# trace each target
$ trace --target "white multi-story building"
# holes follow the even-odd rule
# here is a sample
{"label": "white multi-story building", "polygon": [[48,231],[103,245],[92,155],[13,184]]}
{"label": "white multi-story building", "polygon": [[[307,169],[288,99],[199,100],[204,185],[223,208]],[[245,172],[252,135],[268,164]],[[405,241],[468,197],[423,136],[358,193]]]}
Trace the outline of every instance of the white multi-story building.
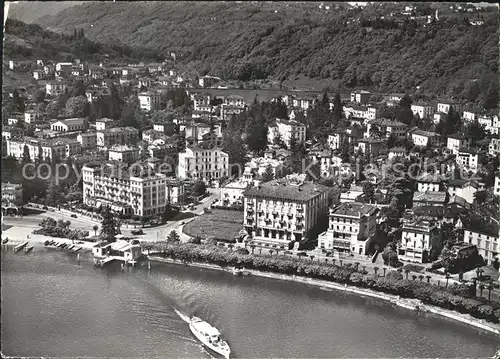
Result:
{"label": "white multi-story building", "polygon": [[268,168],[271,168],[275,179],[283,176],[284,170],[284,161],[277,159],[266,157],[260,157],[256,158],[253,158],[245,164],[245,168],[249,168],[255,175],[262,176],[266,172]]}
{"label": "white multi-story building", "polygon": [[103,131],[111,128],[116,127],[116,121],[112,119],[108,118],[101,118],[96,120],[96,130],[99,131]]}
{"label": "white multi-story building", "polygon": [[244,192],[244,227],[254,241],[270,242],[281,245],[288,246],[294,241],[299,242],[308,239],[313,241],[324,228],[322,223],[326,218],[328,208],[327,187],[304,181],[306,175],[291,175],[286,178],[264,183],[256,187],[251,187]]}
{"label": "white multi-story building", "polygon": [[419,146],[424,147],[428,145],[435,145],[439,143],[440,141],[440,135],[434,132],[425,131],[418,129],[411,132],[411,137],[413,142],[415,146]]}
{"label": "white multi-story building", "polygon": [[458,196],[462,198],[467,202],[472,204],[474,201],[474,196],[477,191],[484,189],[482,185],[475,181],[463,179],[450,179],[447,183],[447,192],[449,193],[450,197],[454,196]]}
{"label": "white multi-story building", "polygon": [[103,149],[109,148],[114,145],[118,144],[122,145],[129,144],[134,145],[139,139],[139,132],[136,128],[130,127],[116,127],[97,132],[97,147]]}
{"label": "white multi-story building", "polygon": [[233,106],[237,107],[244,108],[246,105],[245,101],[243,97],[238,95],[230,95],[224,98],[224,104],[229,106]]}
{"label": "white multi-story building", "polygon": [[434,110],[434,106],[428,104],[422,103],[416,103],[411,105],[411,110],[414,115],[418,115],[420,119],[429,118],[433,117]]}
{"label": "white multi-story building", "polygon": [[82,169],[83,191],[83,203],[90,206],[99,208],[101,205],[109,206],[113,212],[126,215],[149,216],[161,215],[165,211],[166,199],[166,186],[167,180],[165,175],[156,173],[146,168],[142,171],[140,167],[133,165],[128,169],[126,166],[120,167],[110,164],[86,164]]}
{"label": "white multi-story building", "polygon": [[140,104],[140,109],[146,111],[151,111],[160,109],[161,105],[161,95],[158,93],[145,92],[147,93],[139,93],[138,97]]}
{"label": "white multi-story building", "polygon": [[441,191],[443,186],[442,187],[443,180],[440,175],[436,174],[424,173],[416,180],[417,184],[417,191],[420,192],[437,192]]}
{"label": "white multi-story building", "polygon": [[444,100],[440,100],[437,104],[437,112],[441,112],[446,114],[450,111],[451,107],[455,113],[459,113],[459,115],[462,111],[462,104],[456,102]]}
{"label": "white multi-story building", "polygon": [[484,126],[485,130],[491,133],[492,134],[494,134],[498,135],[499,133],[500,128],[499,119],[497,115],[492,116],[484,115],[483,115],[478,117],[478,121],[480,125]]}
{"label": "white multi-story building", "polygon": [[28,124],[30,124],[36,122],[40,117],[38,113],[32,110],[30,111],[25,111],[24,116],[24,122]]}
{"label": "white multi-story building", "polygon": [[4,140],[9,140],[13,138],[15,138],[22,137],[24,134],[24,130],[20,128],[16,127],[3,126],[2,129],[2,138],[6,139]]}
{"label": "white multi-story building", "polygon": [[495,174],[494,189],[494,195],[500,196],[500,172],[499,172]]}
{"label": "white multi-story building", "polygon": [[306,126],[303,124],[295,120],[290,120],[276,119],[276,125],[270,128],[268,134],[268,139],[269,143],[273,143],[275,137],[280,136],[282,141],[286,144],[287,147],[290,147],[293,138],[296,144],[304,143],[306,139]]}
{"label": "white multi-story building", "polygon": [[470,122],[474,122],[476,120],[477,116],[476,112],[464,110],[462,116],[465,121]]}
{"label": "white multi-story building", "polygon": [[489,147],[489,154],[493,156],[499,155],[500,153],[500,139],[498,138],[493,138],[490,140]]}
{"label": "white multi-story building", "polygon": [[[23,204],[23,184],[13,184],[8,182],[1,184],[1,198],[9,203],[15,206],[19,206]],[[2,207],[2,211],[3,209],[5,207]]]}
{"label": "white multi-story building", "polygon": [[465,220],[463,224],[464,226],[464,242],[469,244],[476,245],[478,252],[484,259],[487,265],[491,265],[499,255],[500,251],[499,236],[500,238],[500,229],[498,224],[493,222],[492,223],[472,222]]}
{"label": "white multi-story building", "polygon": [[185,193],[185,189],[184,182],[174,179],[167,179],[166,192],[166,201],[167,205],[178,205],[184,202]]}
{"label": "white multi-story building", "polygon": [[429,261],[429,257],[430,251],[440,235],[438,227],[434,222],[422,219],[417,219],[405,220],[403,224],[401,245],[397,252],[400,260],[421,263],[425,263]]}
{"label": "white multi-story building", "polygon": [[456,157],[456,161],[459,166],[469,171],[476,171],[478,167],[481,154],[474,150],[467,148],[460,148],[457,153]]}
{"label": "white multi-story building", "polygon": [[190,96],[193,102],[194,110],[195,111],[210,111],[212,110],[211,101],[211,96],[208,94],[204,95],[202,94],[196,93]]}
{"label": "white multi-story building", "polygon": [[31,161],[37,160],[40,156],[40,150],[43,161],[48,158],[52,160],[56,158],[63,159],[74,154],[78,154],[81,153],[81,146],[78,141],[65,138],[52,139],[48,140],[43,140],[27,137],[23,139],[19,138],[7,140],[7,155],[19,158],[23,157],[25,145],[28,149]]}
{"label": "white multi-story building", "polygon": [[108,151],[108,159],[111,161],[117,161],[127,163],[131,163],[136,162],[139,158],[139,150],[137,147],[133,147],[126,145],[116,145],[111,147]]}
{"label": "white multi-story building", "polygon": [[179,153],[178,158],[178,177],[182,179],[189,178],[200,179],[209,182],[212,180],[217,180],[228,176],[229,170],[229,155],[221,150],[221,148],[205,146],[187,146],[184,152]]}
{"label": "white multi-story building", "polygon": [[84,132],[86,133],[81,133],[77,135],[77,140],[81,145],[82,149],[86,150],[89,149],[95,149],[97,146],[97,133],[95,132]]}
{"label": "white multi-story building", "polygon": [[186,144],[196,144],[205,140],[203,138],[210,134],[212,130],[214,135],[212,139],[215,139],[215,144],[219,143],[222,138],[222,133],[221,126],[217,124],[212,126],[208,124],[202,123],[193,123],[189,124],[180,126],[180,131],[184,130],[185,134]]}
{"label": "white multi-story building", "polygon": [[221,195],[220,200],[222,205],[229,206],[235,204],[243,204],[243,194],[247,188],[253,185],[258,185],[258,181],[253,179],[254,175],[249,167],[246,167],[243,176],[237,180],[229,183],[221,187]]}
{"label": "white multi-story building", "polygon": [[374,206],[367,204],[356,202],[347,202],[330,209],[329,214],[329,225],[327,231],[321,234],[318,238],[318,248],[328,250],[334,250],[340,252],[362,254],[366,254],[369,244],[375,233],[378,209]]}
{"label": "white multi-story building", "polygon": [[341,149],[344,142],[349,140],[349,137],[344,133],[335,133],[331,135],[328,135],[328,139],[327,142],[330,148],[334,150],[339,149]]}
{"label": "white multi-story building", "polygon": [[51,130],[61,132],[84,131],[87,127],[87,119],[85,118],[71,118],[67,119],[61,120],[55,122],[51,124]]}
{"label": "white multi-story building", "polygon": [[52,96],[57,96],[61,95],[65,93],[67,89],[67,85],[62,82],[50,81],[46,83],[46,94]]}
{"label": "white multi-story building", "polygon": [[471,139],[459,134],[455,134],[453,135],[448,136],[447,141],[447,148],[451,150],[453,154],[457,154],[460,148],[469,148],[471,143]]}
{"label": "white multi-story building", "polygon": [[351,102],[362,104],[366,104],[369,102],[371,95],[371,93],[367,91],[361,90],[362,91],[358,91],[351,93]]}

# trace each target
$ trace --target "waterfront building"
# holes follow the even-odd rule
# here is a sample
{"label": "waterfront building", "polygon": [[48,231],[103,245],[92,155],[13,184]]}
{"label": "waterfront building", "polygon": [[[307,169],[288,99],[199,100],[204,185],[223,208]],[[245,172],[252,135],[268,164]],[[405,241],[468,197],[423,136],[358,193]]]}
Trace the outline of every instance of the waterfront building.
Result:
{"label": "waterfront building", "polygon": [[126,145],[113,145],[108,151],[108,159],[111,161],[116,161],[128,163],[131,163],[139,160],[139,148]]}
{"label": "waterfront building", "polygon": [[420,218],[403,220],[401,247],[398,250],[399,260],[421,263],[425,263],[429,261],[429,256],[431,248],[436,242],[440,235],[439,230],[435,222]]}
{"label": "waterfront building", "polygon": [[255,174],[250,167],[245,167],[245,170],[243,174],[240,178],[225,185],[221,187],[221,195],[220,200],[222,205],[227,206],[234,204],[243,204],[244,193],[246,189],[252,186],[257,186],[259,183],[259,181],[254,179]]}
{"label": "waterfront building", "polygon": [[484,222],[479,222],[475,220],[470,220],[467,218],[463,218],[464,234],[464,242],[477,246],[478,252],[483,258],[487,265],[491,265],[497,259],[500,252],[500,228],[498,223],[492,222],[488,223]]}
{"label": "waterfront building", "polygon": [[126,263],[135,263],[142,254],[141,246],[138,244],[132,244],[125,240],[117,240],[116,242],[101,244],[102,243],[97,244],[92,248],[92,252],[95,258],[102,259],[109,257],[114,259],[123,261]]}
{"label": "waterfront building", "polygon": [[307,239],[313,241],[324,228],[328,208],[327,187],[309,182],[305,182],[305,175],[290,175],[285,178],[272,181],[248,188],[244,193],[244,226],[247,232],[255,241],[266,242],[288,246],[293,242],[299,242]]}
{"label": "waterfront building", "polygon": [[370,243],[375,233],[378,210],[375,206],[357,202],[351,202],[347,203],[342,203],[330,209],[329,214],[329,223],[327,231],[321,234],[318,238],[318,248],[328,250],[333,250],[346,253],[366,254]]}
{"label": "waterfront building", "polygon": [[204,144],[189,146],[182,152],[178,156],[178,177],[182,179],[188,178],[199,179],[208,182],[212,180],[217,180],[228,176],[229,166],[229,155],[217,147],[208,146]]}
{"label": "waterfront building", "polygon": [[114,145],[119,144],[123,145],[128,144],[134,145],[138,141],[139,137],[139,132],[136,128],[130,127],[117,127],[113,128],[107,129],[97,132],[97,147],[103,149],[109,148]]}
{"label": "waterfront building", "polygon": [[149,216],[160,215],[164,213],[166,202],[166,184],[167,180],[165,175],[157,173],[149,169],[148,165],[136,164],[129,167],[124,164],[109,163],[99,164],[90,163],[83,166],[82,170],[83,190],[83,203],[93,207],[100,207],[107,204],[113,212],[126,215]]}
{"label": "waterfront building", "polygon": [[285,145],[289,148],[292,142],[292,137],[297,145],[306,141],[306,126],[303,124],[295,120],[288,120],[276,119],[276,125],[269,128],[268,137],[269,143],[273,143],[274,139],[279,136]]}

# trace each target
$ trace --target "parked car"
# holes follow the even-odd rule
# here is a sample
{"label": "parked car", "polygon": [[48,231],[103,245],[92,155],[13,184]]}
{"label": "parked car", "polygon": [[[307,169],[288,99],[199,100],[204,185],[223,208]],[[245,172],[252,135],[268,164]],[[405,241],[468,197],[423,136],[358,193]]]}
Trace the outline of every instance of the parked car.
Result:
{"label": "parked car", "polygon": [[133,230],[130,232],[134,235],[143,235],[144,233],[142,229],[135,229],[137,230]]}
{"label": "parked car", "polygon": [[72,219],[73,218],[77,218],[77,215],[75,214],[71,214]]}

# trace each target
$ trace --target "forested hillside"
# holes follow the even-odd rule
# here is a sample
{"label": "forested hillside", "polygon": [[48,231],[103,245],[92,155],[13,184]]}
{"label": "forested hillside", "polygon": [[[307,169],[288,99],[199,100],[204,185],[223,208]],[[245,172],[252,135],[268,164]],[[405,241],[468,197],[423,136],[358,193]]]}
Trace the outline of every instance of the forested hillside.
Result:
{"label": "forested hillside", "polygon": [[83,29],[69,31],[68,33],[56,33],[42,29],[39,25],[31,24],[26,24],[18,20],[8,19],[5,25],[5,33],[3,50],[5,59],[28,60],[38,59],[60,61],[71,60],[75,58],[97,61],[104,59],[126,59],[149,60],[161,60],[155,51],[141,48],[135,48],[118,44],[108,44],[104,45],[95,41],[90,40],[86,37]]}
{"label": "forested hillside", "polygon": [[364,9],[349,9],[345,6],[326,12],[319,9],[317,4],[282,3],[180,2],[115,2],[97,2],[74,7],[62,11],[53,17],[41,18],[38,23],[57,31],[83,28],[88,37],[101,42],[116,43],[120,41],[132,46],[139,45],[165,53],[174,51],[182,62],[195,66],[201,74],[209,73],[220,77],[244,80],[269,77],[279,80],[292,79],[298,76],[325,79],[326,83],[345,88],[363,87],[386,91],[414,91],[417,86],[428,94],[462,97],[482,95],[490,85],[491,80],[497,77],[498,63],[498,20],[495,12],[484,13],[484,26],[471,26],[465,18],[460,16],[441,19],[425,26],[410,20],[399,23],[392,21],[369,21],[389,12],[382,7],[398,6],[391,3],[369,5]]}

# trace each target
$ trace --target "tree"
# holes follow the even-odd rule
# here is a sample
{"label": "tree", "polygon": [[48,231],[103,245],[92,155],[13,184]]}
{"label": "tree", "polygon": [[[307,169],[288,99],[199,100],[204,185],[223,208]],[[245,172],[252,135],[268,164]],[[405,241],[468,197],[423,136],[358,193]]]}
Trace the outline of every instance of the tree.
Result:
{"label": "tree", "polygon": [[197,181],[193,187],[193,188],[192,192],[193,196],[199,196],[205,194],[207,189],[206,186],[206,185],[203,181],[199,180],[201,181]]}
{"label": "tree", "polygon": [[37,89],[35,92],[33,97],[36,103],[43,103],[44,100],[46,95],[45,91],[41,90],[42,89]]}
{"label": "tree", "polygon": [[498,80],[497,78],[493,78],[490,83],[489,87],[483,100],[482,105],[485,109],[493,109],[498,108],[498,104],[500,99],[499,97]]}
{"label": "tree", "polygon": [[16,111],[20,112],[24,112],[25,110],[25,104],[24,100],[19,94],[18,90],[16,89],[15,88],[12,94],[14,109]]}
{"label": "tree", "polygon": [[338,122],[341,119],[342,115],[342,105],[341,100],[340,93],[337,91],[334,98],[334,110],[333,114],[334,120]]}
{"label": "tree", "polygon": [[371,125],[370,127],[370,131],[369,133],[370,137],[380,138],[382,134],[380,129],[379,127],[375,125]]}
{"label": "tree", "polygon": [[23,164],[27,164],[27,163],[31,162],[29,149],[27,145],[25,143],[23,150],[22,162]]}
{"label": "tree", "polygon": [[100,228],[96,225],[95,224],[92,228],[94,232],[94,237],[97,237],[97,230]]}
{"label": "tree", "polygon": [[101,215],[103,219],[101,223],[101,227],[100,236],[103,241],[110,242],[115,242],[116,240],[115,236],[117,235],[119,229],[118,226],[117,218],[111,213],[110,209],[107,205],[102,212]]}
{"label": "tree", "polygon": [[167,238],[167,242],[170,243],[176,243],[180,242],[180,237],[178,233],[174,230],[172,230],[169,234]]}
{"label": "tree", "polygon": [[126,128],[127,126],[132,127],[139,129],[139,124],[136,115],[137,112],[140,111],[140,106],[138,98],[135,96],[131,96],[123,108],[121,115],[121,125]]}
{"label": "tree", "polygon": [[86,97],[84,96],[80,96],[76,97],[73,97],[68,100],[65,108],[66,116],[71,117],[84,117],[88,115],[89,111],[88,101]]}
{"label": "tree", "polygon": [[47,205],[54,207],[59,207],[63,200],[62,190],[59,185],[56,184],[55,181],[51,181],[47,190],[47,195],[46,199]]}
{"label": "tree", "polygon": [[488,194],[486,190],[481,190],[483,191],[478,191],[474,193],[474,202],[479,205],[483,205],[485,202],[488,196]]}
{"label": "tree", "polygon": [[76,80],[74,84],[70,90],[70,96],[73,97],[85,96],[86,88],[82,80]]}
{"label": "tree", "polygon": [[471,141],[474,146],[478,141],[479,141],[485,138],[486,136],[486,131],[484,126],[482,125],[476,120],[476,121],[467,124],[465,128],[465,136],[471,138]]}
{"label": "tree", "polygon": [[387,139],[387,148],[389,149],[393,148],[396,144],[398,140],[394,134],[392,132]]}
{"label": "tree", "polygon": [[58,117],[63,107],[60,102],[56,99],[54,99],[50,101],[47,106],[46,109],[47,114],[51,117]]}
{"label": "tree", "polygon": [[273,169],[271,165],[268,165],[265,171],[262,175],[262,182],[268,182],[273,180],[274,178],[274,173]]}

